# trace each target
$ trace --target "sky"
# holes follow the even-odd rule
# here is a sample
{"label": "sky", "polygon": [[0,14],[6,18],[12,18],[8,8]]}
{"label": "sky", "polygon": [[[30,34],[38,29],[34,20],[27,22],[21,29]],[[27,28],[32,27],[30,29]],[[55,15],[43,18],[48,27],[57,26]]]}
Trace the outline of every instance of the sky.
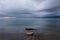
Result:
{"label": "sky", "polygon": [[[0,0],[0,15],[1,13],[0,17],[2,14],[2,16],[6,15],[4,16],[11,16],[18,17],[16,16],[23,17],[41,17],[52,14],[58,15],[60,15],[60,0]],[[53,16],[54,16],[55,15],[53,15]]]}

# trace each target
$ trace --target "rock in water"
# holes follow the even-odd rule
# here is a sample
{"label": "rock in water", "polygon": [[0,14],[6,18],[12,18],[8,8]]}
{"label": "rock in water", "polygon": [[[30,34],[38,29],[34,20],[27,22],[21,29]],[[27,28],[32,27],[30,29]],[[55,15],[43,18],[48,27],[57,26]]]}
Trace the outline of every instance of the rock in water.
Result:
{"label": "rock in water", "polygon": [[25,28],[25,30],[36,30],[33,28]]}
{"label": "rock in water", "polygon": [[33,32],[26,32],[24,33],[28,36],[32,36],[33,34]]}

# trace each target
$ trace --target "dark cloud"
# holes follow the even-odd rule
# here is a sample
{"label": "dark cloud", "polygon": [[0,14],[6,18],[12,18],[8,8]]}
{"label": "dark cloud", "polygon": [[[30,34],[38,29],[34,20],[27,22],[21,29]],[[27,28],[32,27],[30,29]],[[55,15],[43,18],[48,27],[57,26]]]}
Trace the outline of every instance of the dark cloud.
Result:
{"label": "dark cloud", "polygon": [[[60,14],[59,10],[60,11],[60,0],[0,0],[0,14],[2,14],[2,15],[15,16],[15,17],[19,16],[19,17],[35,17],[36,16],[36,17],[46,16],[46,15],[53,15],[53,14],[56,14],[57,15]],[[57,13],[57,14],[56,13]],[[27,16],[28,15],[28,16]]]}

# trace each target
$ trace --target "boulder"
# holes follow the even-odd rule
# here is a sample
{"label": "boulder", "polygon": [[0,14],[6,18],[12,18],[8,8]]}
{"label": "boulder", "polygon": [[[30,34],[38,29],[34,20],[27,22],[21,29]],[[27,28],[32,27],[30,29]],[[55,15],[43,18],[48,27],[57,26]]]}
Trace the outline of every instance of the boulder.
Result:
{"label": "boulder", "polygon": [[33,28],[25,28],[25,30],[36,30]]}

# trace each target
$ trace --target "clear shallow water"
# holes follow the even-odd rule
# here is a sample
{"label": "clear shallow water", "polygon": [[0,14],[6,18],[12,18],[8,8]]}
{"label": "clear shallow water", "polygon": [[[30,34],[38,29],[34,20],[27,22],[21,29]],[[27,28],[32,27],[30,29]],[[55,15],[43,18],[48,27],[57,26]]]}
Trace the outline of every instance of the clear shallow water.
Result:
{"label": "clear shallow water", "polygon": [[28,27],[32,27],[38,29],[42,29],[40,30],[51,32],[60,33],[60,19],[56,19],[55,17],[55,19],[43,18],[17,18],[19,19],[15,18],[13,19],[0,19],[0,32],[23,32],[24,30],[24,28]]}

